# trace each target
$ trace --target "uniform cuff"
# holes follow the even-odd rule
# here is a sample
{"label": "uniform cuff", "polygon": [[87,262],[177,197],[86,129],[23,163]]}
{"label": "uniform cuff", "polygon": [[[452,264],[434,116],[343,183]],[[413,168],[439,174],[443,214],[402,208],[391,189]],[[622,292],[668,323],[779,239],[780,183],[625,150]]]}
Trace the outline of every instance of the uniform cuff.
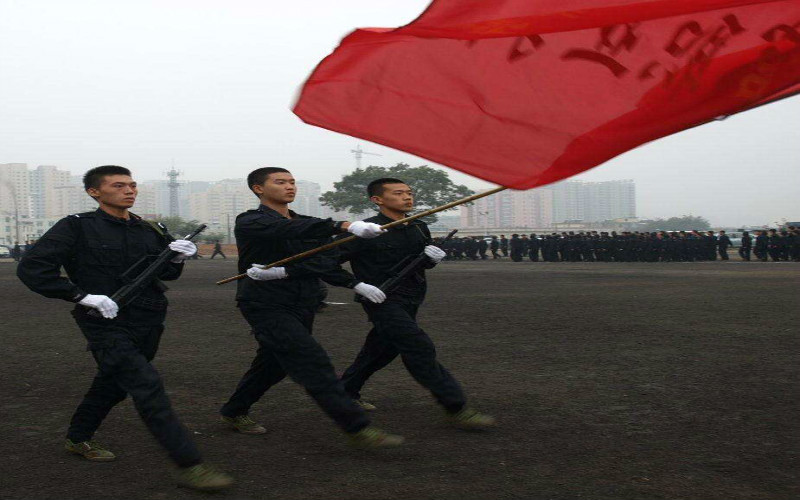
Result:
{"label": "uniform cuff", "polygon": [[334,234],[338,235],[339,234],[343,234],[348,232],[341,227],[348,221],[332,221],[333,223]]}

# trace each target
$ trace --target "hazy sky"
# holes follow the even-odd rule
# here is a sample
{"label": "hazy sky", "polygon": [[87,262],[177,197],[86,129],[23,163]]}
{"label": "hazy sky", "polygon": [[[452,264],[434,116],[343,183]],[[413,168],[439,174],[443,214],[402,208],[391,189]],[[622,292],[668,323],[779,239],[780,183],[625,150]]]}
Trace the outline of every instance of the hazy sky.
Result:
{"label": "hazy sky", "polygon": [[[317,181],[326,189],[355,166],[350,150],[357,145],[384,156],[365,156],[365,162],[386,166],[402,161],[416,165],[429,162],[392,149],[303,124],[289,110],[297,90],[318,61],[333,50],[341,38],[357,26],[399,26],[413,20],[427,5],[429,0],[379,1],[353,0],[233,1],[80,1],[0,0],[0,163],[52,164],[79,173],[98,164],[114,163],[131,167],[139,180],[159,178],[173,160],[189,181],[242,177],[257,166],[285,166],[299,178]],[[795,97],[643,146],[575,178],[586,180],[635,179],[639,217],[663,217],[686,214],[702,215],[719,225],[771,223],[783,217],[800,221],[800,97]],[[489,185],[457,172],[453,177],[475,189]]]}

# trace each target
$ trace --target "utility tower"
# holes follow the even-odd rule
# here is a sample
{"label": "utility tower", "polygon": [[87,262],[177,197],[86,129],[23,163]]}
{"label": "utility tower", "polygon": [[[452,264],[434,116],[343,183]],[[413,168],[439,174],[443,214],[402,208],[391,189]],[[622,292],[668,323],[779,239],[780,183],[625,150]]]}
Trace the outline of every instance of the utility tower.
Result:
{"label": "utility tower", "polygon": [[169,191],[169,215],[172,217],[179,216],[179,189],[180,185],[177,179],[183,173],[176,170],[173,165],[171,169],[165,174],[169,179],[168,185]]}
{"label": "utility tower", "polygon": [[361,167],[361,160],[363,155],[366,154],[366,155],[383,156],[380,154],[373,153],[369,152],[366,152],[361,149],[360,145],[357,145],[356,149],[351,150],[356,160],[356,166],[359,170]]}

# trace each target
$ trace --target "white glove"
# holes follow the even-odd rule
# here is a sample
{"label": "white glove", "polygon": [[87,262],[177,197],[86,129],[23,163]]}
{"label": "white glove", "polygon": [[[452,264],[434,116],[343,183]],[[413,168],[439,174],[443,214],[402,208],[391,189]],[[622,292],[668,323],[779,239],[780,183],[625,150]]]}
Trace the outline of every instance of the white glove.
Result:
{"label": "white glove", "polygon": [[279,279],[283,279],[287,277],[287,273],[284,267],[274,267],[267,269],[263,269],[267,266],[259,264],[252,264],[252,267],[248,269],[247,274],[251,279],[259,281],[265,281]]}
{"label": "white glove", "polygon": [[188,240],[175,240],[168,245],[172,251],[179,252],[176,256],[171,259],[171,262],[176,263],[180,263],[197,253],[197,248],[195,244]]}
{"label": "white glove", "polygon": [[447,254],[443,250],[436,246],[432,245],[429,245],[424,248],[424,252],[426,256],[427,256],[432,260],[435,265],[442,261]]}
{"label": "white glove", "polygon": [[119,310],[119,306],[112,299],[105,295],[96,295],[88,294],[83,299],[78,302],[79,304],[99,311],[104,318],[108,319],[112,319],[116,317]]}
{"label": "white glove", "polygon": [[354,291],[358,294],[364,297],[368,300],[373,303],[379,304],[385,301],[386,296],[382,290],[377,287],[361,282],[354,287]]}
{"label": "white glove", "polygon": [[386,232],[386,230],[381,228],[378,224],[361,221],[357,221],[350,223],[347,231],[358,237],[368,239],[374,238]]}

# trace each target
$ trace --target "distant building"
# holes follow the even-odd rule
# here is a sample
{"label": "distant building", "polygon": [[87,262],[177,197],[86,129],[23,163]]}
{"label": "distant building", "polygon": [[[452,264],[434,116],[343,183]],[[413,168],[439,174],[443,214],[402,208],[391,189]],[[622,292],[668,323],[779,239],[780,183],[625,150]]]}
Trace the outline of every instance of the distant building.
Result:
{"label": "distant building", "polygon": [[30,183],[30,177],[27,164],[21,163],[9,163],[7,164],[0,164],[0,213],[7,214],[13,214],[18,213],[21,218],[23,216],[28,217],[33,214],[32,205]]}
{"label": "distant building", "polygon": [[236,216],[240,213],[258,206],[258,199],[248,187],[245,179],[226,179],[211,184],[208,190],[194,193],[189,196],[189,218],[209,225],[209,232],[222,232],[227,234],[229,222],[233,226]]}
{"label": "distant building", "polygon": [[40,165],[34,170],[30,171],[30,193],[32,201],[32,216],[38,218],[50,218],[63,216],[63,212],[60,212],[61,207],[59,202],[57,189],[61,187],[72,185],[72,177],[69,171],[61,170],[54,166],[46,165]]}
{"label": "distant building", "polygon": [[531,228],[540,229],[549,228],[556,224],[562,224],[567,221],[572,224],[581,223],[593,223],[623,218],[634,218],[636,213],[635,196],[635,184],[630,179],[621,181],[593,182],[568,181],[524,191],[507,190],[478,200],[468,206],[460,206],[461,227],[476,229]]}
{"label": "distant building", "polygon": [[588,223],[624,218],[636,218],[636,207],[635,184],[633,180],[616,180],[600,182],[564,181],[547,187],[553,191],[553,222],[559,222],[580,220]]}
{"label": "distant building", "polygon": [[294,201],[290,206],[293,211],[300,214],[316,217],[322,216],[322,207],[319,200],[321,193],[321,188],[319,184],[311,181],[297,180],[296,182],[297,194]]}
{"label": "distant building", "polygon": [[467,206],[460,206],[460,226],[464,228],[484,228],[489,229],[512,228],[542,228],[549,227],[553,219],[553,194],[549,189],[539,189],[523,191],[508,190],[479,199]]}
{"label": "distant building", "polygon": [[54,210],[54,216],[65,216],[71,214],[79,213],[96,210],[98,206],[97,202],[87,194],[83,186],[80,178],[73,176],[70,183],[71,184],[59,186],[54,188],[56,203]]}

